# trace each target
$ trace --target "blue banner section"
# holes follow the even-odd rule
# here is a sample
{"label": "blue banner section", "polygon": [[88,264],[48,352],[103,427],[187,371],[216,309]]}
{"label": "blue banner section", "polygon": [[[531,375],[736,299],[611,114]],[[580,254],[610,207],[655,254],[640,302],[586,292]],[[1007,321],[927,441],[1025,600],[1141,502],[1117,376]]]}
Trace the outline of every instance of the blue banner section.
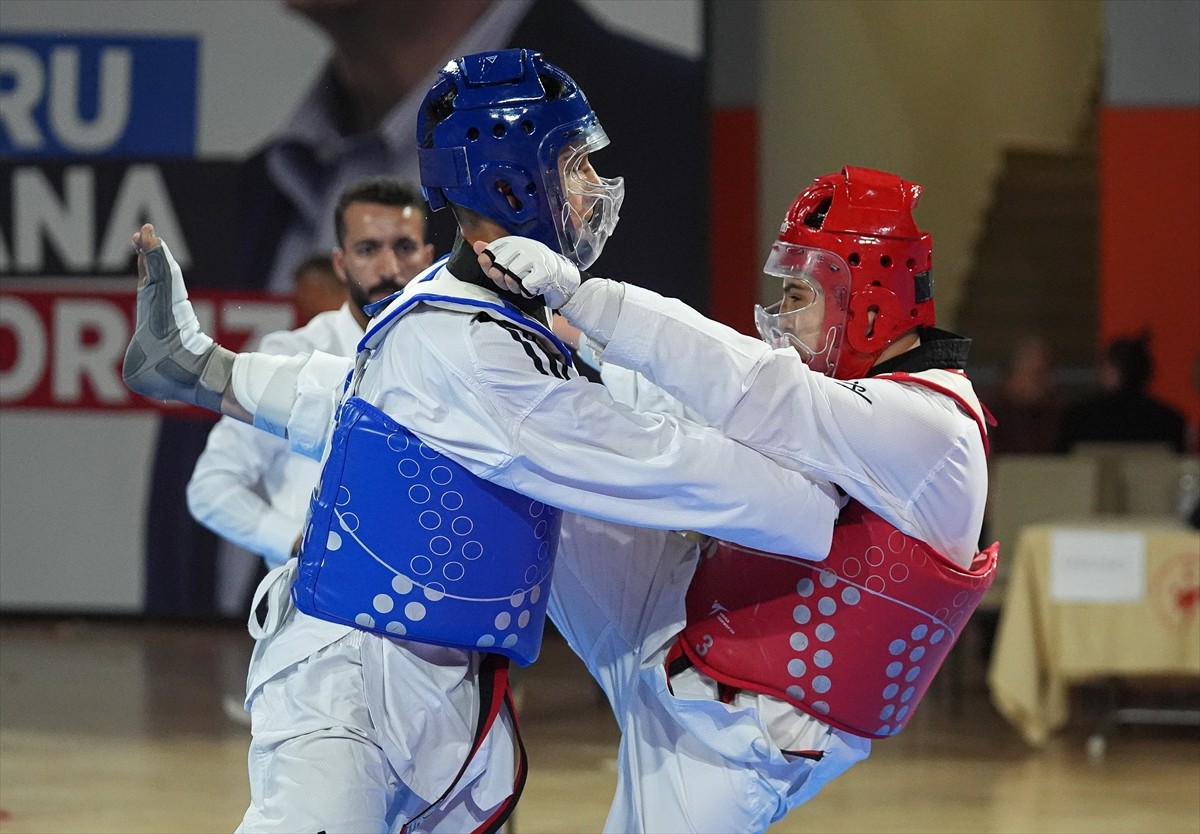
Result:
{"label": "blue banner section", "polygon": [[197,38],[88,35],[0,34],[0,155],[17,159],[79,157],[195,156],[198,92],[198,42]]}

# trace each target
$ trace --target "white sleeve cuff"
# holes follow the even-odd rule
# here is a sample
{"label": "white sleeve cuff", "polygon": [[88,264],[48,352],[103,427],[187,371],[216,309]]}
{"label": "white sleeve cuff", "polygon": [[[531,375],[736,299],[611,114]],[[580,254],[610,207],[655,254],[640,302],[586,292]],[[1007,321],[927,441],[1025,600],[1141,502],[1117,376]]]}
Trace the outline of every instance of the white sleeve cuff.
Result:
{"label": "white sleeve cuff", "polygon": [[593,349],[598,347],[601,352],[607,345],[617,324],[624,295],[624,284],[610,279],[594,278],[583,283],[573,296],[559,311],[564,316],[591,340]]}
{"label": "white sleeve cuff", "polygon": [[297,398],[297,380],[302,368],[310,357],[306,353],[290,357],[274,371],[261,394],[254,415],[254,426],[277,436],[286,437],[289,419]]}
{"label": "white sleeve cuff", "polygon": [[261,399],[275,373],[289,360],[288,356],[266,354],[255,352],[246,352],[235,355],[231,379],[232,392],[240,405],[253,416],[257,414]]}
{"label": "white sleeve cuff", "polygon": [[354,357],[342,357],[315,351],[302,368],[296,378],[294,401],[286,425],[289,446],[293,451],[319,461],[323,457],[327,441],[332,429],[333,417],[349,375],[354,365]]}
{"label": "white sleeve cuff", "polygon": [[275,435],[288,438],[294,451],[319,460],[323,451],[328,426],[348,373],[353,366],[353,358],[336,356],[318,351],[290,356],[281,356],[258,353],[241,353],[235,358],[232,379],[233,392],[238,401],[253,417],[254,426]]}
{"label": "white sleeve cuff", "polygon": [[586,364],[598,372],[602,369],[603,362],[602,358],[603,348],[595,343],[587,334],[581,331],[578,348],[576,352],[578,357]]}

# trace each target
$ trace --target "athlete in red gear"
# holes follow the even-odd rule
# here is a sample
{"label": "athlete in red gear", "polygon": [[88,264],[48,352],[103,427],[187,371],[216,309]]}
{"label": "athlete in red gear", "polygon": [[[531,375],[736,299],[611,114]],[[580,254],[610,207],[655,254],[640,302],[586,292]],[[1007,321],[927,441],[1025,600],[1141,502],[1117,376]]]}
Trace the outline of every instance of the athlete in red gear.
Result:
{"label": "athlete in red gear", "polygon": [[[668,393],[711,426],[783,464],[839,488],[848,496],[824,562],[801,562],[712,541],[696,551],[666,541],[657,560],[636,530],[606,530],[591,520],[564,526],[550,614],[609,694],[623,732],[618,789],[606,831],[762,831],[869,752],[870,739],[893,735],[904,726],[995,572],[996,548],[977,554],[986,489],[986,415],[964,373],[968,341],[934,327],[931,238],[912,219],[920,187],[889,173],[849,167],[816,180],[790,207],[764,269],[783,283],[780,303],[755,312],[763,342],[706,319],[685,305],[634,286],[588,276],[569,262],[525,239],[505,238],[475,249],[497,284],[529,294],[540,293],[583,333],[581,351],[596,361],[609,388],[641,410],[659,410]],[[630,548],[626,577],[585,557],[598,546]],[[786,527],[810,522],[798,516],[778,519]]]}

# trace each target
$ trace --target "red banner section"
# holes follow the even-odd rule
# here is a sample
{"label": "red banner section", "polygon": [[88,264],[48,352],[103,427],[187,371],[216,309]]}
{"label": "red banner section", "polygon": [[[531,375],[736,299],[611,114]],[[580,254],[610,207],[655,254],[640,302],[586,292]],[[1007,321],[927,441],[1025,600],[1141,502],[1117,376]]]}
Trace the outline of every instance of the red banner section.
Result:
{"label": "red banner section", "polygon": [[1200,327],[1196,313],[1200,306],[1200,180],[1200,107],[1132,108],[1105,107],[1100,114],[1100,344],[1148,330],[1156,370],[1149,391],[1185,412],[1193,426],[1200,422],[1200,399],[1196,375],[1200,364]]}
{"label": "red banner section", "polygon": [[754,107],[715,109],[711,122],[710,237],[710,310],[714,318],[745,334],[756,334],[752,310],[759,297],[759,279],[766,254],[758,250],[759,194],[758,112]]}
{"label": "red banner section", "polygon": [[[113,410],[167,410],[176,414],[192,416],[200,410],[178,405],[165,405],[132,393],[121,379],[121,363],[133,329],[135,317],[135,294],[132,287],[123,291],[28,287],[14,288],[0,287],[0,409]],[[256,343],[266,333],[295,326],[295,308],[288,298],[273,295],[195,290],[189,293],[203,330],[229,349],[239,350]]]}

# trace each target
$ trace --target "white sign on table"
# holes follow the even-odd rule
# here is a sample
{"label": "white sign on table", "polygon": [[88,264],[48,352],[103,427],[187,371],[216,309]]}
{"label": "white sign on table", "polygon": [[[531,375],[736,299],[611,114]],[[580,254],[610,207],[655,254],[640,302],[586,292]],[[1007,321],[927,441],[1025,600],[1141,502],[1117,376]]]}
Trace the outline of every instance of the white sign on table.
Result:
{"label": "white sign on table", "polygon": [[1078,530],[1065,529],[1052,532],[1050,554],[1050,592],[1052,601],[1072,603],[1134,603],[1144,598],[1146,591],[1146,537],[1141,532]]}

